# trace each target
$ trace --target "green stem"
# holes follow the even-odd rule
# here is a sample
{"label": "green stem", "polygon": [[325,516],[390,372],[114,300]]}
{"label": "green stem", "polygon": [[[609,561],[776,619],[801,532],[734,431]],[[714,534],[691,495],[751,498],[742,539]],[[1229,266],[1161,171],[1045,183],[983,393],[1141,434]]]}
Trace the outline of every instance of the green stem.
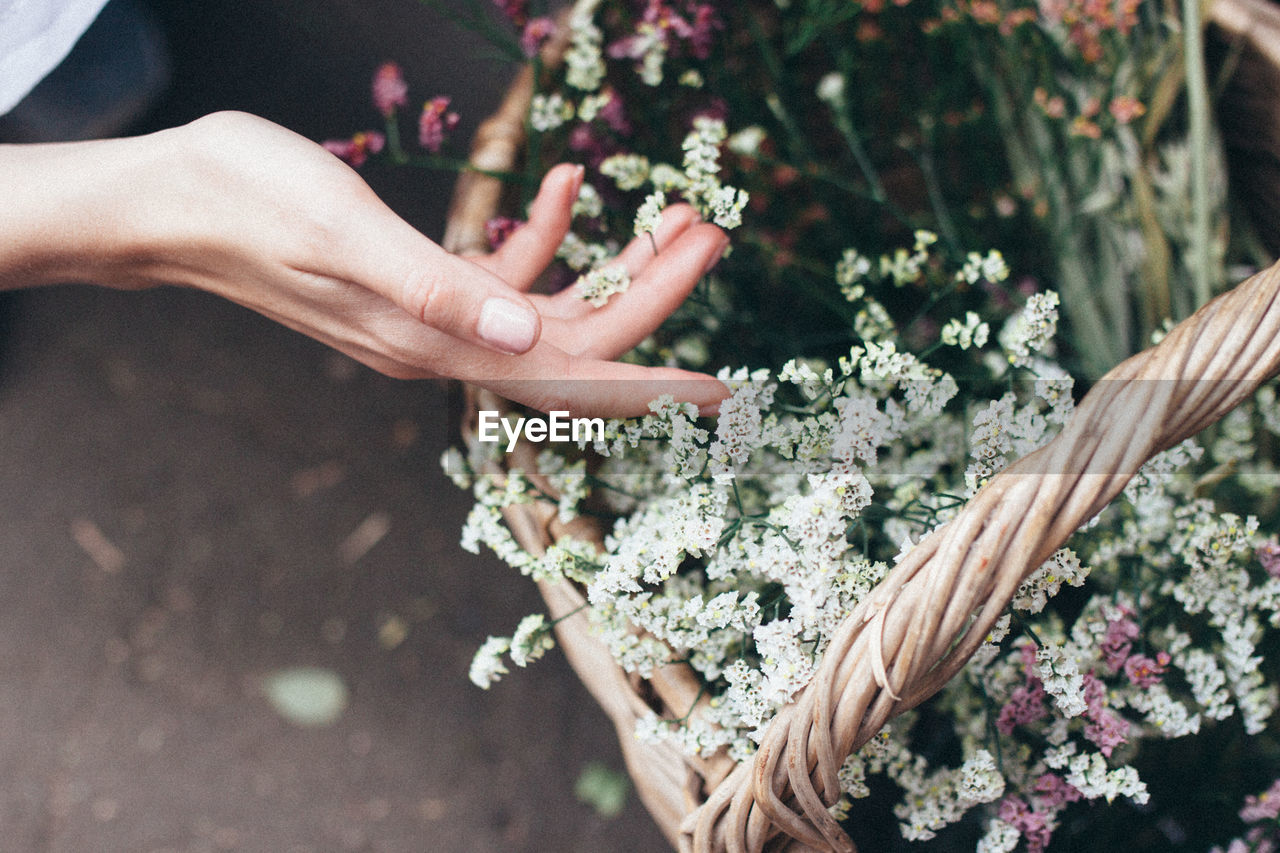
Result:
{"label": "green stem", "polygon": [[1063,309],[1072,328],[1073,339],[1086,371],[1093,376],[1100,376],[1129,353],[1121,351],[1122,330],[1109,326],[1101,311],[1094,291],[1096,267],[1090,268],[1089,251],[1069,186],[1069,178],[1058,171],[1060,166],[1052,135],[1032,110],[1016,111],[1015,102],[999,72],[980,58],[976,58],[975,67],[980,79],[991,94],[992,105],[999,124],[1004,129],[1005,149],[1016,180],[1021,185],[1039,186],[1047,198],[1051,221],[1046,225],[1057,268],[1056,284],[1061,292]]}
{"label": "green stem", "polygon": [[925,183],[927,198],[936,218],[938,227],[944,242],[955,257],[962,257],[963,253],[954,223],[947,207],[934,163],[933,150],[933,130],[929,128],[922,128],[922,145],[917,157],[917,163]]}
{"label": "green stem", "polygon": [[870,197],[874,201],[882,203],[886,201],[887,196],[874,166],[862,143],[861,138],[854,125],[847,106],[843,103],[833,109],[834,124],[844,139],[868,185]]}
{"label": "green stem", "polygon": [[398,117],[394,110],[386,117],[385,126],[389,156],[397,165],[405,163],[408,159],[403,149],[400,136]]}
{"label": "green stem", "polygon": [[1208,164],[1210,136],[1210,106],[1202,36],[1203,24],[1200,0],[1182,0],[1184,48],[1188,100],[1192,214],[1193,218],[1192,247],[1192,285],[1197,307],[1209,301],[1211,295],[1210,250],[1211,227]]}

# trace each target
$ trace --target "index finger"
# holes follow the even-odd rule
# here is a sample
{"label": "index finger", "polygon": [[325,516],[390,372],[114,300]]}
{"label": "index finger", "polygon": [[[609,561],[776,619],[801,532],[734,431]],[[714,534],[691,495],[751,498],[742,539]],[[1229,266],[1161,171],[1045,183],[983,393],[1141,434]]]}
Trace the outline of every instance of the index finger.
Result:
{"label": "index finger", "polygon": [[504,353],[516,354],[528,351],[541,335],[541,319],[527,297],[481,266],[447,252],[395,214],[369,191],[369,202],[349,211],[341,230],[316,264],[312,272],[342,279],[361,286],[393,302],[419,322],[467,342]]}

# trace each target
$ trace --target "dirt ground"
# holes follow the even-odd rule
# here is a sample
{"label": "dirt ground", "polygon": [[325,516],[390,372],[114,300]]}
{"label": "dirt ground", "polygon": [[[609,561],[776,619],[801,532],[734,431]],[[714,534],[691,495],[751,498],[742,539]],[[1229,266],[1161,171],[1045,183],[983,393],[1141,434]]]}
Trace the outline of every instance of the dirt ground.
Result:
{"label": "dirt ground", "polygon": [[[662,851],[665,843],[633,796],[621,816],[607,821],[574,796],[574,781],[593,760],[622,769],[614,733],[558,654],[483,693],[465,677],[471,652],[490,633],[506,633],[539,603],[530,585],[494,560],[466,555],[456,544],[467,502],[437,467],[456,419],[443,386],[389,380],[236,306],[176,288],[129,295],[80,286],[25,292],[5,300],[0,355],[0,846],[5,851],[608,851]],[[173,125],[222,107],[251,110],[318,140],[374,124],[366,93],[371,72],[385,58],[402,63],[415,97],[451,93],[468,129],[492,106],[508,72],[485,56],[482,44],[415,0],[152,0],[171,40],[175,77],[165,100],[138,129]],[[351,696],[332,725],[301,729],[272,709],[261,688],[266,675],[300,665],[337,672]],[[439,237],[451,176],[372,171],[367,178],[388,201],[431,236]]]}

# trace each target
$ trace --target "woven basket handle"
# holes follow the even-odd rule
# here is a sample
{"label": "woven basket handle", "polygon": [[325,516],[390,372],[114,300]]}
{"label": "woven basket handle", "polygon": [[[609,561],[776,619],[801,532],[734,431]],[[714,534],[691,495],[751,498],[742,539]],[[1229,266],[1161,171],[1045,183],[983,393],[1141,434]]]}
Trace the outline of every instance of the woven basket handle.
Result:
{"label": "woven basket handle", "polygon": [[812,683],[771,724],[752,764],[739,767],[684,824],[681,848],[691,851],[797,849],[852,851],[855,847],[826,810],[840,795],[836,773],[846,757],[869,740],[890,719],[934,694],[967,662],[1009,604],[1020,583],[1113,498],[1148,459],[1219,420],[1280,370],[1280,263],[1252,277],[1206,305],[1174,329],[1159,345],[1130,358],[1106,374],[1082,401],[1060,434],[1044,447],[1011,465],[985,485],[953,520],[926,536],[848,617],[828,648]]}

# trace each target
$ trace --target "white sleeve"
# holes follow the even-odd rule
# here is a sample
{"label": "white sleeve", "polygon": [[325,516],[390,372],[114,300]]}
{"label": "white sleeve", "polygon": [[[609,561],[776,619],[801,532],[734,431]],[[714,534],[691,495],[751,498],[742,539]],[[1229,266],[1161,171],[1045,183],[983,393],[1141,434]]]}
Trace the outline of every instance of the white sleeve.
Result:
{"label": "white sleeve", "polygon": [[0,0],[0,115],[7,113],[54,68],[63,60],[80,37],[95,19],[107,0]]}

